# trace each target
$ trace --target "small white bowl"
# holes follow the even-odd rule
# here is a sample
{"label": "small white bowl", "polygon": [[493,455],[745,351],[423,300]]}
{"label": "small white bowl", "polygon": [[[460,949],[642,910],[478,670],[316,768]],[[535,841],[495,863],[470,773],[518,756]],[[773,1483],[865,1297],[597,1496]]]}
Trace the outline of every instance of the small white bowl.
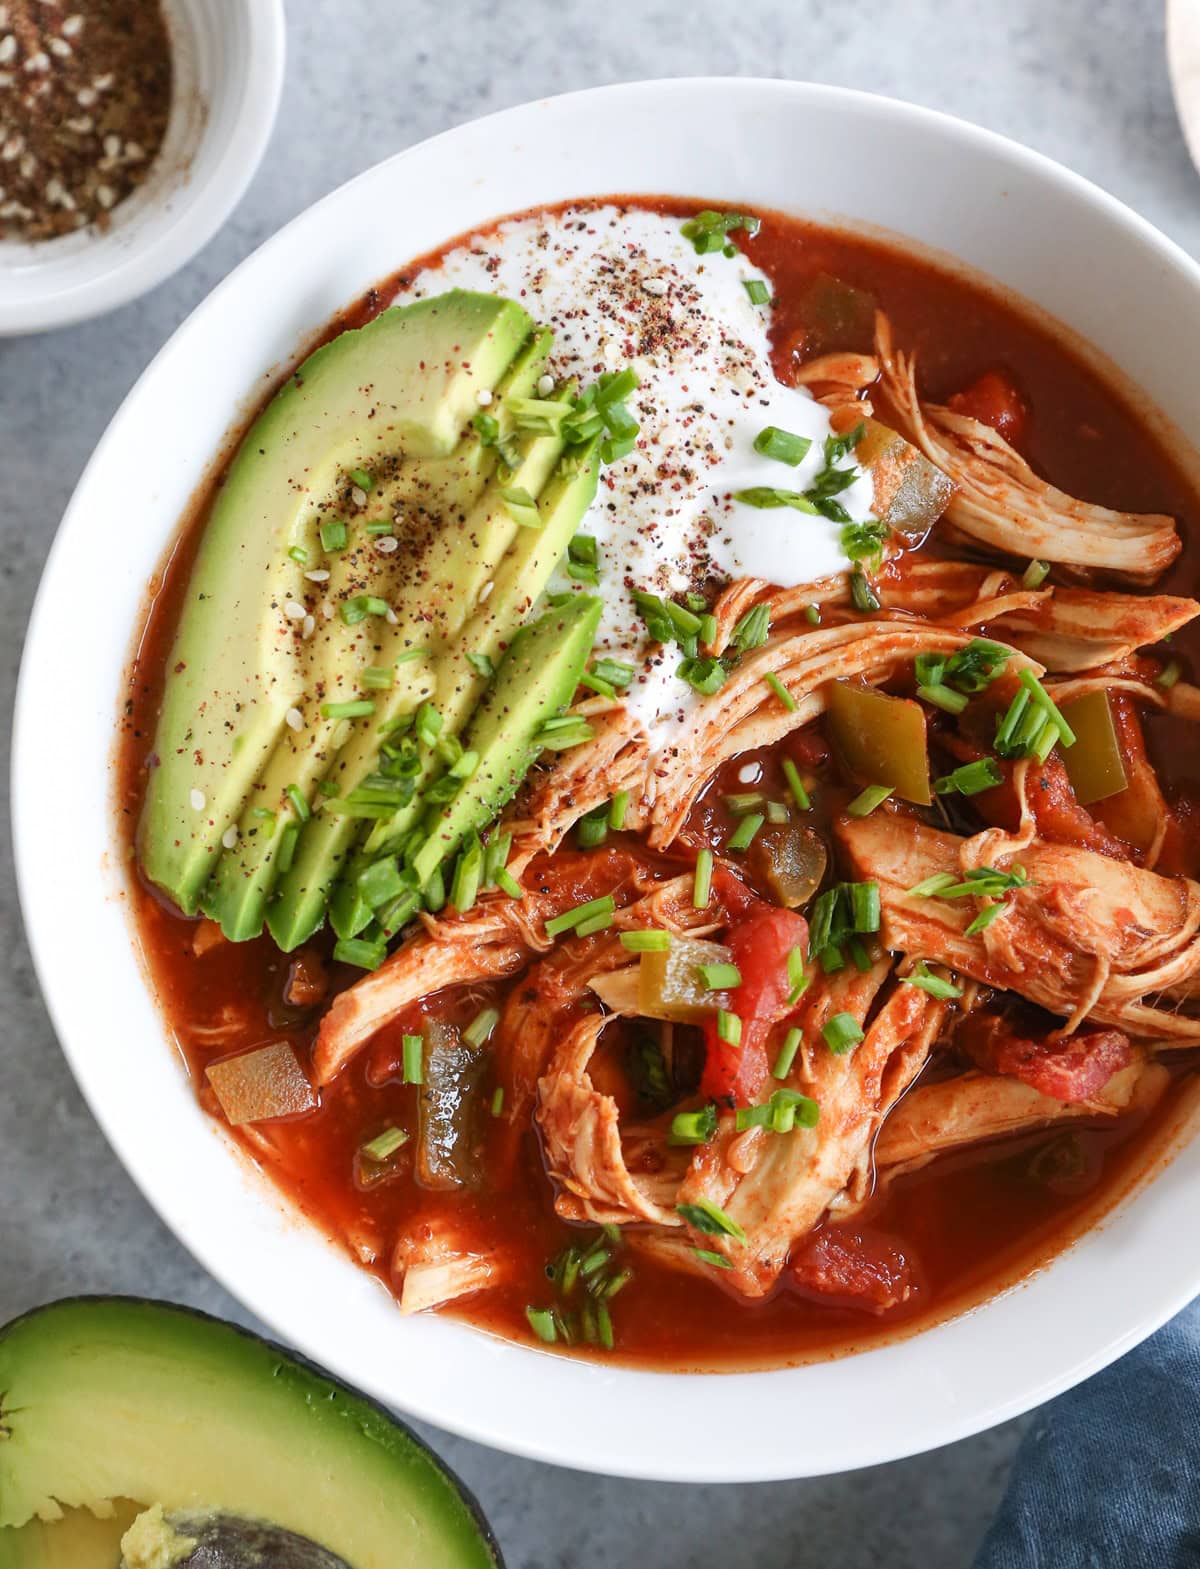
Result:
{"label": "small white bowl", "polygon": [[106,229],[91,228],[41,243],[0,240],[0,337],[27,334],[86,320],[122,305],[148,291],[185,263],[211,238],[240,200],[263,155],[275,118],[283,80],[285,29],[282,0],[162,0],[173,53],[174,81],[171,111],[164,142],[144,183],[112,212]]}
{"label": "small white bowl", "polygon": [[148,583],[228,431],[316,329],[410,258],[506,213],[588,194],[666,193],[777,208],[860,229],[877,227],[992,276],[1120,365],[1183,430],[1200,431],[1200,267],[1104,192],[1014,143],[923,109],[839,89],[778,81],[676,80],[615,86],[517,108],[453,131],[375,167],[301,215],[227,278],[176,333],[131,392],[92,457],[54,543],[30,624],[17,700],[13,754],[14,837],[19,889],[33,956],[55,1027],[80,1085],[119,1156],[168,1224],[230,1291],[306,1354],[395,1407],[481,1441],[558,1464],[634,1476],[710,1482],[799,1477],[889,1460],[961,1437],[1026,1410],[1093,1372],[1156,1328],[1200,1289],[1200,1236],[1195,1219],[1200,1150],[1179,1113],[1155,1172],[1046,1269],[960,1318],[845,1359],[761,1373],[671,1375],[564,1359],[502,1342],[435,1315],[403,1319],[384,1290],[291,1210],[198,1106],[151,994],[127,922],[127,863],[104,774]]}

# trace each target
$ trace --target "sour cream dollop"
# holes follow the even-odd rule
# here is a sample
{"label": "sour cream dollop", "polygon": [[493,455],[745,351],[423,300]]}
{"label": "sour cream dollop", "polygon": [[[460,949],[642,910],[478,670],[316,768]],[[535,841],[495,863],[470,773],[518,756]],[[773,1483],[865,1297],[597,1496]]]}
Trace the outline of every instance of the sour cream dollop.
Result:
{"label": "sour cream dollop", "polygon": [[[575,376],[586,386],[602,373],[632,365],[641,381],[626,403],[640,427],[636,450],[603,470],[596,499],[580,528],[598,540],[600,588],[564,579],[551,587],[600,592],[606,605],[596,645],[605,653],[638,666],[627,703],[649,730],[660,730],[684,719],[696,696],[677,674],[677,649],[649,658],[646,627],[630,596],[635,588],[673,598],[716,579],[755,577],[788,588],[846,569],[840,523],[787,508],[759,509],[734,496],[757,486],[804,492],[824,466],[824,441],[832,433],[827,410],[803,390],[783,386],[772,373],[769,341],[770,307],[753,303],[745,284],[768,279],[741,254],[697,254],[678,218],[642,209],[605,205],[538,214],[506,222],[449,252],[437,266],[420,271],[401,291],[401,297],[422,297],[454,287],[496,293],[518,301],[556,336],[547,371],[557,379]],[[768,425],[810,439],[809,451],[796,466],[759,454],[753,442]],[[855,523],[871,517],[870,477],[856,469],[856,479],[837,498]]]}

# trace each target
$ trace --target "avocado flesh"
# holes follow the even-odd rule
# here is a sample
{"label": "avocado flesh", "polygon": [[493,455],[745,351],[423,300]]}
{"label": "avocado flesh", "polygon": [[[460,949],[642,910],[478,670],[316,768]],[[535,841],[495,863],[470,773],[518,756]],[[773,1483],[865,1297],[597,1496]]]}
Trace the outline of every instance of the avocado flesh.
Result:
{"label": "avocado flesh", "polygon": [[[442,651],[436,663],[434,702],[443,718],[443,735],[459,735],[488,684],[469,662],[466,654],[485,654],[498,665],[504,650],[541,593],[594,498],[599,474],[598,438],[569,452],[537,495],[541,528],[515,528],[502,559],[489,577],[494,587],[476,608],[454,644]],[[277,899],[268,909],[267,924],[278,946],[289,952],[312,935],[324,921],[331,888],[362,834],[362,824],[319,809],[301,834],[292,868],[281,881]],[[377,765],[379,736],[356,735],[340,756],[333,776],[344,797]],[[364,849],[370,859],[381,854],[417,822],[421,811],[419,792],[414,801],[371,829]],[[360,864],[356,859],[338,892],[353,903],[353,892],[346,893]],[[353,921],[338,931],[346,936],[355,929]]]}
{"label": "avocado flesh", "polygon": [[516,793],[542,747],[538,734],[546,720],[561,713],[572,699],[595,639],[604,605],[598,597],[579,595],[564,605],[552,609],[518,631],[493,681],[465,731],[464,747],[478,753],[478,766],[447,806],[429,810],[422,825],[427,837],[411,862],[419,884],[423,887],[446,858],[454,853],[466,835],[495,818]]}
{"label": "avocado flesh", "polygon": [[[496,1569],[499,1557],[463,1492],[417,1439],[373,1404],[254,1337],[201,1315],[162,1304],[118,1299],[79,1299],[37,1310],[0,1331],[0,1440],[4,1457],[0,1490],[0,1567],[19,1569],[116,1569],[121,1526],[129,1511],[92,1533],[82,1511],[108,1509],[108,1500],[132,1500],[144,1509],[158,1503],[170,1518],[215,1515],[269,1523],[317,1545],[355,1569],[392,1569],[408,1562],[429,1569]],[[75,1546],[92,1541],[103,1557],[72,1556]]]}
{"label": "avocado flesh", "polygon": [[[141,830],[140,856],[147,875],[187,913],[194,914],[229,827],[235,823],[305,690],[306,644],[283,606],[312,599],[313,584],[302,575],[320,560],[318,509],[329,504],[349,469],[404,458],[446,459],[478,406],[477,393],[493,387],[530,333],[530,318],[520,306],[488,295],[456,292],[383,312],[364,328],[343,333],[305,360],[250,429],[224,479],[200,544],[168,670]],[[308,550],[309,560],[298,563],[287,554],[292,547]]]}

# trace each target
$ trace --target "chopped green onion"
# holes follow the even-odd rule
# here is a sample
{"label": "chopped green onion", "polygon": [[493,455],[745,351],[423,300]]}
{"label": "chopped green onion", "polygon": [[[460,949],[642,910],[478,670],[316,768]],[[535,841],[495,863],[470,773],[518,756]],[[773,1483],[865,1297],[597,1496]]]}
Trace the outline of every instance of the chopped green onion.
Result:
{"label": "chopped green onion", "polygon": [[383,690],[390,689],[394,683],[394,674],[392,669],[385,667],[366,666],[362,669],[359,676],[359,682],[366,690]]}
{"label": "chopped green onion", "polygon": [[797,701],[775,672],[767,672],[763,679],[788,712],[795,712],[798,707]]}
{"label": "chopped green onion", "polygon": [[700,615],[701,624],[698,635],[701,642],[706,646],[711,645],[718,633],[718,624],[716,616],[706,611]]}
{"label": "chopped green onion", "polygon": [[622,932],[620,936],[621,945],[629,952],[661,952],[669,950],[672,939],[668,932],[656,929],[642,929]]}
{"label": "chopped green onion", "polygon": [[735,1046],[740,1044],[742,1032],[742,1019],[736,1014],[722,1009],[717,1012],[716,1026],[718,1038],[726,1043]]}
{"label": "chopped green onion", "polygon": [[775,825],[787,823],[790,819],[790,812],[785,803],[773,799],[766,802],[766,814],[768,822]]}
{"label": "chopped green onion", "polygon": [[348,470],[348,477],[354,486],[366,492],[370,492],[374,485],[373,477],[363,469],[358,467]]}
{"label": "chopped green onion", "polygon": [[741,654],[766,644],[769,634],[772,608],[770,602],[760,602],[747,611],[735,625],[731,638],[731,645],[736,652]]}
{"label": "chopped green onion", "polygon": [[499,435],[500,427],[499,422],[494,416],[482,411],[474,415],[471,422],[480,439],[481,444],[486,447],[495,445]]}
{"label": "chopped green onion", "polygon": [[495,666],[490,656],[483,652],[466,652],[465,658],[473,670],[482,678],[490,680],[495,675]]}
{"label": "chopped green onion", "polygon": [[348,626],[356,625],[371,616],[385,616],[389,608],[386,601],[374,596],[358,595],[343,601],[338,609],[344,624]]}
{"label": "chopped green onion", "polygon": [[392,1126],[388,1128],[360,1146],[359,1154],[371,1161],[378,1163],[385,1161],[407,1142],[411,1136],[406,1130]]}
{"label": "chopped green onion", "polygon": [[553,938],[576,928],[582,923],[602,914],[612,915],[615,911],[615,900],[610,894],[595,898],[546,921],[545,929],[548,936]]}
{"label": "chopped green onion", "polygon": [[319,533],[322,545],[326,551],[333,552],[344,550],[348,542],[348,532],[346,522],[341,519],[327,519],[320,524]]}
{"label": "chopped green onion", "polygon": [[787,1000],[789,1006],[794,1006],[807,989],[810,981],[804,970],[804,954],[802,949],[797,946],[789,950],[786,961],[786,973],[789,990]]}
{"label": "chopped green onion", "polygon": [[862,613],[876,613],[881,607],[881,601],[863,572],[857,569],[851,576],[851,596],[855,608]]}
{"label": "chopped green onion", "polygon": [[714,859],[712,851],[706,848],[698,852],[694,875],[693,896],[693,909],[706,909],[710,902]]}
{"label": "chopped green onion", "polygon": [[592,668],[592,674],[614,688],[623,689],[630,685],[636,672],[634,665],[621,661],[605,657],[594,661]]}
{"label": "chopped green onion", "polygon": [[710,1250],[692,1247],[691,1252],[698,1260],[712,1267],[728,1270],[733,1267],[730,1261],[722,1255]]}
{"label": "chopped green onion", "polygon": [[1170,690],[1178,681],[1182,674],[1182,667],[1177,660],[1172,659],[1168,664],[1164,666],[1155,679],[1155,684],[1165,690]]}
{"label": "chopped green onion", "polygon": [[712,695],[721,688],[728,676],[728,671],[722,660],[714,656],[706,656],[702,658],[686,658],[677,668],[676,674],[701,695],[708,696]]}
{"label": "chopped green onion", "polygon": [[717,1128],[717,1109],[710,1103],[699,1110],[677,1113],[672,1119],[669,1141],[673,1146],[697,1146],[709,1143],[715,1135]]}
{"label": "chopped green onion", "polygon": [[558,1337],[558,1333],[554,1314],[552,1310],[527,1306],[525,1310],[526,1316],[531,1328],[538,1339],[547,1344],[554,1344]]}
{"label": "chopped green onion", "polygon": [[462,914],[473,907],[478,895],[483,870],[483,852],[477,840],[460,853],[455,869],[450,892],[450,903],[456,911]]}
{"label": "chopped green onion", "polygon": [[537,529],[541,528],[542,522],[535,499],[531,496],[528,490],[522,487],[512,487],[500,491],[500,498],[510,519],[519,526]]}
{"label": "chopped green onion", "polygon": [[1031,561],[1025,570],[1021,580],[1023,588],[1027,590],[1033,590],[1039,588],[1049,574],[1051,566],[1045,561],[1036,559]]}
{"label": "chopped green onion", "polygon": [[954,1000],[962,997],[964,991],[947,980],[932,974],[923,961],[913,974],[902,978],[903,983],[922,990],[939,1000]]}
{"label": "chopped green onion", "polygon": [[308,550],[301,546],[293,546],[288,549],[287,555],[296,563],[302,565],[306,564],[308,560]]}
{"label": "chopped green onion", "polygon": [[717,991],[739,987],[743,981],[737,965],[727,962],[699,965],[698,970],[706,990]]}
{"label": "chopped green onion", "polygon": [[770,293],[767,285],[762,279],[749,279],[744,281],[744,287],[750,302],[754,305],[763,305],[770,303]]}
{"label": "chopped green onion", "polygon": [[862,818],[869,815],[893,794],[893,788],[880,785],[872,785],[867,787],[847,805],[846,811],[849,816],[856,818]]}
{"label": "chopped green onion", "polygon": [[784,488],[767,486],[753,486],[732,493],[733,499],[759,510],[776,509],[787,507],[809,514],[816,515],[818,510],[814,502],[802,493]]}
{"label": "chopped green onion", "polygon": [[490,1105],[490,1113],[493,1118],[499,1118],[503,1112],[505,1095],[505,1091],[503,1086],[497,1086],[494,1090]]}
{"label": "chopped green onion", "polygon": [[808,453],[812,444],[811,439],[771,425],[764,428],[754,440],[754,450],[764,457],[782,462],[791,466],[797,466]]}
{"label": "chopped green onion", "polygon": [[957,768],[947,775],[939,778],[934,782],[934,789],[938,794],[959,793],[965,796],[972,796],[1001,784],[1004,778],[1002,771],[992,758],[984,758]]}
{"label": "chopped green onion", "polygon": [[951,714],[959,714],[966,708],[968,701],[967,696],[942,683],[931,685],[920,685],[916,688],[918,697]]}
{"label": "chopped green onion", "polygon": [[604,409],[629,397],[640,385],[639,377],[632,367],[626,366],[618,373],[603,373],[599,378],[594,400],[594,404],[597,409]]}
{"label": "chopped green onion", "polygon": [[728,810],[735,815],[743,816],[764,804],[764,795],[758,791],[753,791],[726,795],[724,799]]}
{"label": "chopped green onion", "polygon": [[737,852],[748,849],[766,819],[763,814],[754,813],[741,818],[733,833],[726,842],[725,850]]}
{"label": "chopped green onion", "polygon": [[616,690],[611,684],[592,673],[585,671],[580,675],[579,684],[605,698],[612,699],[616,697]]}
{"label": "chopped green onion", "polygon": [[740,1224],[729,1216],[718,1206],[706,1197],[699,1197],[695,1202],[675,1205],[678,1214],[694,1229],[708,1235],[726,1235],[744,1244],[747,1236]]}
{"label": "chopped green onion", "polygon": [[575,929],[575,935],[582,937],[589,936],[609,928],[614,924],[615,917],[612,912],[602,912],[579,923]]}
{"label": "chopped green onion", "polygon": [[630,797],[629,791],[621,790],[615,794],[609,807],[608,818],[609,826],[615,831],[620,831],[624,825],[628,809]]}
{"label": "chopped green onion", "polygon": [[794,801],[799,810],[806,811],[811,808],[811,799],[802,781],[795,763],[789,758],[785,757],[782,761],[782,771]]}
{"label": "chopped green onion", "polygon": [[822,1028],[822,1035],[830,1050],[836,1055],[843,1055],[864,1039],[864,1033],[857,1020],[848,1012],[839,1012],[831,1017]]}
{"label": "chopped green onion", "polygon": [[599,560],[599,549],[597,540],[594,536],[583,533],[577,533],[568,544],[568,558],[573,561],[595,565]]}
{"label": "chopped green onion", "polygon": [[597,848],[606,842],[608,831],[607,808],[600,808],[595,812],[587,814],[580,819],[576,827],[576,839],[580,848],[587,849]]}
{"label": "chopped green onion", "polygon": [[805,607],[804,613],[806,621],[814,627],[820,625],[821,621],[821,611],[820,606],[814,603]]}
{"label": "chopped green onion", "polygon": [[285,793],[300,822],[307,822],[311,816],[311,809],[308,802],[301,791],[294,783],[286,788]]}
{"label": "chopped green onion", "polygon": [[976,935],[986,929],[995,920],[1005,912],[1008,907],[1006,902],[998,902],[984,907],[964,931],[966,936]]}
{"label": "chopped green onion", "polygon": [[1019,680],[1029,693],[1032,700],[1057,725],[1062,745],[1068,748],[1075,744],[1076,736],[1058,708],[1037,678],[1027,668],[1019,671]]}
{"label": "chopped green onion", "polygon": [[942,872],[930,876],[907,890],[908,896],[925,898],[938,896],[945,890],[953,886],[956,880],[952,873]]}
{"label": "chopped green onion", "polygon": [[424,1082],[423,1065],[423,1054],[424,1046],[423,1037],[418,1034],[404,1034],[402,1038],[402,1072],[403,1082],[407,1084],[420,1084]]}
{"label": "chopped green onion", "polygon": [[320,709],[322,717],[333,719],[348,719],[368,716],[375,712],[375,703],[367,698],[353,701],[322,703]]}
{"label": "chopped green onion", "polygon": [[586,719],[576,715],[569,715],[545,721],[538,733],[537,739],[542,748],[559,752],[581,744],[593,738],[595,732]]}
{"label": "chopped green onion", "polygon": [[881,906],[879,884],[875,881],[862,881],[843,885],[849,897],[852,928],[855,933],[870,934],[879,931],[881,922]]}
{"label": "chopped green onion", "polygon": [[386,957],[386,946],[384,942],[357,938],[340,939],[334,947],[334,959],[367,970],[377,970]]}
{"label": "chopped green onion", "polygon": [[772,1071],[773,1078],[783,1080],[788,1076],[793,1065],[802,1040],[802,1031],[797,1027],[793,1027],[788,1030]]}
{"label": "chopped green onion", "polygon": [[499,1021],[500,1015],[498,1010],[492,1006],[481,1010],[462,1032],[462,1038],[469,1046],[477,1048],[485,1043],[490,1037]]}
{"label": "chopped green onion", "polygon": [[358,890],[362,898],[374,911],[408,891],[405,880],[394,857],[386,857],[371,864],[360,873],[357,879]]}
{"label": "chopped green onion", "polygon": [[514,875],[506,868],[501,867],[495,874],[493,881],[509,898],[516,900],[523,898],[524,892]]}

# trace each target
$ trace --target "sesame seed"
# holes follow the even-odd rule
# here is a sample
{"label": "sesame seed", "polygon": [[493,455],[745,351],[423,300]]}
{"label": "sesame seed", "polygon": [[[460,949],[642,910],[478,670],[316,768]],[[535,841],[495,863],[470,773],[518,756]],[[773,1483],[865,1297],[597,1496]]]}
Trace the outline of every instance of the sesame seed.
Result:
{"label": "sesame seed", "polygon": [[22,178],[27,179],[31,178],[37,168],[37,160],[32,153],[26,152],[19,160],[18,168]]}
{"label": "sesame seed", "polygon": [[366,505],[367,499],[367,494],[360,486],[353,486],[351,492],[351,497],[354,505],[360,509]]}
{"label": "sesame seed", "polygon": [[376,541],[376,547],[379,552],[386,555],[393,553],[398,550],[399,542],[394,536],[381,536]]}
{"label": "sesame seed", "polygon": [[62,38],[53,38],[48,41],[48,48],[51,53],[60,58],[70,57],[73,51],[69,42]]}
{"label": "sesame seed", "polygon": [[329,569],[311,569],[304,573],[305,578],[315,583],[323,583],[328,581],[331,575]]}
{"label": "sesame seed", "polygon": [[235,848],[238,842],[239,836],[238,830],[236,826],[231,826],[225,830],[222,836],[222,845],[227,849],[231,849]]}
{"label": "sesame seed", "polygon": [[109,158],[115,158],[119,156],[121,149],[121,139],[114,134],[109,134],[104,137],[102,145],[105,156]]}
{"label": "sesame seed", "polygon": [[82,30],[84,23],[84,17],[78,12],[64,19],[61,30],[64,37],[73,37],[78,35]]}
{"label": "sesame seed", "polygon": [[286,600],[283,607],[285,615],[292,620],[302,620],[306,613],[305,607],[296,601],[292,600]]}
{"label": "sesame seed", "polygon": [[141,161],[146,157],[144,149],[136,141],[130,140],[125,142],[124,147],[124,156],[129,161]]}
{"label": "sesame seed", "polygon": [[8,34],[0,42],[0,63],[8,63],[15,59],[17,51],[17,41],[15,35]]}
{"label": "sesame seed", "polygon": [[92,131],[94,127],[94,120],[92,116],[85,115],[66,119],[65,124],[68,129],[78,134],[86,134]]}
{"label": "sesame seed", "polygon": [[668,291],[668,284],[665,279],[658,277],[649,277],[642,280],[642,288],[647,294],[657,297],[665,296]]}
{"label": "sesame seed", "polygon": [[287,725],[294,731],[298,731],[302,730],[304,721],[300,710],[296,707],[292,707],[287,710],[285,717]]}
{"label": "sesame seed", "polygon": [[193,788],[190,792],[189,798],[192,809],[198,812],[203,811],[206,805],[206,797],[203,791],[197,788]]}
{"label": "sesame seed", "polygon": [[540,397],[544,399],[549,397],[553,393],[555,386],[554,378],[548,374],[544,374],[539,379],[537,386],[537,390]]}
{"label": "sesame seed", "polygon": [[481,604],[487,600],[494,588],[494,580],[489,580],[483,587],[480,592],[478,602]]}
{"label": "sesame seed", "polygon": [[94,76],[92,86],[99,91],[107,91],[113,86],[114,78],[113,73],[109,72]]}
{"label": "sesame seed", "polygon": [[76,94],[76,101],[81,107],[88,108],[94,106],[97,101],[97,94],[95,90],[91,88],[86,87],[80,89]]}
{"label": "sesame seed", "polygon": [[106,210],[111,209],[115,202],[115,193],[109,185],[99,185],[96,190],[96,198],[102,208]]}
{"label": "sesame seed", "polygon": [[44,194],[48,202],[57,203],[61,201],[66,193],[62,181],[56,177],[52,177],[47,183],[44,190]]}
{"label": "sesame seed", "polygon": [[310,638],[313,634],[316,623],[313,615],[307,613],[301,626],[301,634],[304,639]]}
{"label": "sesame seed", "polygon": [[[486,388],[481,388],[477,391],[476,398],[477,404],[481,407],[487,407],[493,402],[493,394],[491,390]],[[15,49],[15,40],[13,40],[14,46]]]}
{"label": "sesame seed", "polygon": [[0,157],[5,161],[14,161],[24,149],[24,137],[18,132],[7,139],[0,150]]}
{"label": "sesame seed", "polygon": [[333,619],[335,612],[335,608],[333,603],[330,599],[326,598],[320,607],[323,618],[327,620]]}
{"label": "sesame seed", "polygon": [[45,51],[39,50],[26,59],[24,66],[26,72],[32,74],[44,72],[50,69],[50,57]]}

